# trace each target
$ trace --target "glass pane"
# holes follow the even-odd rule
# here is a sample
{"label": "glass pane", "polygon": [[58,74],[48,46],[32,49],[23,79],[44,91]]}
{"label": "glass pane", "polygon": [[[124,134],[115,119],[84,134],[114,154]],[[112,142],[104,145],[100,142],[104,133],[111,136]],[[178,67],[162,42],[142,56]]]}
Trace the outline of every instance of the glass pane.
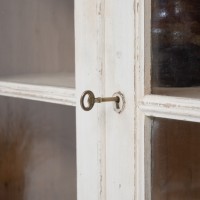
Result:
{"label": "glass pane", "polygon": [[152,188],[152,200],[195,200],[200,199],[200,124],[198,123],[180,121],[154,118],[152,121]]}
{"label": "glass pane", "polygon": [[66,79],[67,74],[74,74],[74,30],[74,0],[31,0],[27,1],[21,0],[1,0],[0,3],[0,74],[0,80],[5,80],[17,82],[31,82],[40,84],[40,82],[52,85],[63,82],[62,84],[66,87],[67,77]]}
{"label": "glass pane", "polygon": [[153,84],[152,92],[158,94],[162,94],[180,96],[200,97],[200,95],[196,94],[200,85],[200,11],[199,13],[200,5],[200,0],[152,0],[152,86]]}
{"label": "glass pane", "polygon": [[76,148],[75,125],[75,109],[71,107],[57,105],[23,100],[13,99],[1,97],[0,100],[0,181],[0,199],[5,200],[63,200],[65,199],[76,200]]}

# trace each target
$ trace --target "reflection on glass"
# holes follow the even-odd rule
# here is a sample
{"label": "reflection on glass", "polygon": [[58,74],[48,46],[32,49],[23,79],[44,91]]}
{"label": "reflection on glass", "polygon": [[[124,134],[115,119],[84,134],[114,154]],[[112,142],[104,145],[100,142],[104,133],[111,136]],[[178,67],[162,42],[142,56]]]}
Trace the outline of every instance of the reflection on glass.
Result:
{"label": "reflection on glass", "polygon": [[[31,0],[27,1],[21,0],[1,0],[0,3],[0,73],[1,80],[6,79],[12,80],[12,76],[15,81],[19,81],[28,75],[32,75],[28,78],[32,81],[39,76],[39,85],[43,75],[47,83],[51,80],[51,75],[55,75],[57,77],[57,81],[63,78],[63,74],[74,73],[74,4],[74,0]],[[55,78],[53,78],[53,83],[55,82]],[[50,80],[46,80],[48,76]]]}
{"label": "reflection on glass", "polygon": [[152,200],[195,200],[200,199],[200,124],[198,123],[180,121],[154,118],[152,121]]}
{"label": "reflection on glass", "polygon": [[152,75],[153,93],[160,93],[154,89],[157,87],[183,87],[200,86],[200,11],[200,0],[152,0]]}
{"label": "reflection on glass", "polygon": [[62,106],[44,103],[6,98],[1,97],[0,100],[0,157],[0,199],[5,200],[63,200],[65,199],[76,200],[76,155],[75,132],[75,109]]}

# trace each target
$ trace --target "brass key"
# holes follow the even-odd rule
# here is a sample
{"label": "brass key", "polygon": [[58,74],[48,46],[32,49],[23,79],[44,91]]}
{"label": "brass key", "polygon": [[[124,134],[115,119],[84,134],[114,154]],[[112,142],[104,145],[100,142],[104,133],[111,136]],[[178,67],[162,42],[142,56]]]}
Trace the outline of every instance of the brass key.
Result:
{"label": "brass key", "polygon": [[[119,97],[107,97],[103,98],[99,97],[95,98],[95,96],[93,92],[89,90],[88,90],[84,92],[81,97],[80,102],[82,109],[86,111],[90,111],[93,107],[95,103],[110,102],[116,102],[116,103],[117,108],[120,100]],[[85,99],[87,95],[88,97],[87,101],[88,105],[89,106],[85,106]]]}

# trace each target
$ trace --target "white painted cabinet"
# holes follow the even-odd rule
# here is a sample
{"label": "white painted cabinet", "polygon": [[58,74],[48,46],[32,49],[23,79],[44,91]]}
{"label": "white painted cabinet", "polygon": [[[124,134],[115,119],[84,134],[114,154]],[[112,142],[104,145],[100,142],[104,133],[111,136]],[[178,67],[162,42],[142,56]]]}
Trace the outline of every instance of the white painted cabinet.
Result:
{"label": "white painted cabinet", "polygon": [[[0,161],[0,199],[10,200],[23,198],[27,200],[41,199],[100,200],[152,200],[152,165],[154,161],[152,155],[152,134],[153,126],[152,119],[161,118],[195,122],[200,122],[200,104],[198,98],[192,99],[188,93],[188,97],[176,97],[176,92],[181,93],[179,89],[167,96],[151,94],[151,1],[137,0],[74,0],[46,0],[26,1],[18,0],[14,2],[10,0],[2,0],[0,4],[0,44],[0,94],[1,124]],[[120,114],[115,111],[112,103],[95,104],[92,110],[87,112],[80,107],[80,100],[82,93],[87,90],[91,90],[97,97],[112,97],[114,93],[120,92],[124,95],[125,103],[124,109]]]}

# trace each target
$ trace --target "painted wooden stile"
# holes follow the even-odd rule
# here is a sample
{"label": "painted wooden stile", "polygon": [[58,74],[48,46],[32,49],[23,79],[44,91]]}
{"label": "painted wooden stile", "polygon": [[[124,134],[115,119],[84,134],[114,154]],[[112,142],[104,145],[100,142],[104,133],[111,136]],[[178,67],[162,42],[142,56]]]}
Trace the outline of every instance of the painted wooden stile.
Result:
{"label": "painted wooden stile", "polygon": [[134,118],[135,108],[134,101],[135,97],[134,90],[134,75],[135,71],[134,67],[135,59],[134,55],[135,53],[135,2],[132,0],[120,1],[122,0],[109,0],[105,2],[105,62],[106,74],[105,72],[106,82],[105,90],[107,96],[119,91],[124,94],[126,103],[124,111],[119,114],[114,112],[112,106],[108,104],[106,106],[106,199],[113,200],[130,199],[134,199],[135,189],[135,169],[135,162],[134,141],[135,143],[134,132]]}
{"label": "painted wooden stile", "polygon": [[105,193],[105,139],[105,109],[104,105],[97,106],[89,112],[84,112],[80,106],[80,98],[83,92],[88,89],[94,92],[96,96],[104,96],[104,89],[105,80],[104,76],[105,72],[104,59],[104,0],[83,0],[75,2],[76,40],[76,83],[77,105],[77,176],[78,200],[106,200]]}
{"label": "painted wooden stile", "polygon": [[[18,77],[11,80],[0,80],[0,96],[14,97],[72,106],[76,106],[77,142],[77,184],[78,200],[151,200],[151,117],[156,117],[196,122],[200,122],[200,101],[195,89],[189,89],[186,96],[178,97],[174,97],[178,90],[170,91],[167,95],[151,95],[151,1],[139,0],[75,0],[75,14],[76,72],[74,81],[74,74],[65,76],[67,86],[57,85],[51,86],[48,84],[32,84],[30,79],[24,82]],[[90,112],[84,112],[80,106],[80,97],[85,90],[91,90],[96,96],[103,97],[110,97],[115,93],[120,91],[125,97],[126,104],[123,112],[119,114],[114,111],[112,103],[104,103],[96,105]],[[57,83],[62,80],[57,77],[56,81]],[[178,94],[183,94],[180,89]],[[42,77],[43,81],[48,79]]]}

